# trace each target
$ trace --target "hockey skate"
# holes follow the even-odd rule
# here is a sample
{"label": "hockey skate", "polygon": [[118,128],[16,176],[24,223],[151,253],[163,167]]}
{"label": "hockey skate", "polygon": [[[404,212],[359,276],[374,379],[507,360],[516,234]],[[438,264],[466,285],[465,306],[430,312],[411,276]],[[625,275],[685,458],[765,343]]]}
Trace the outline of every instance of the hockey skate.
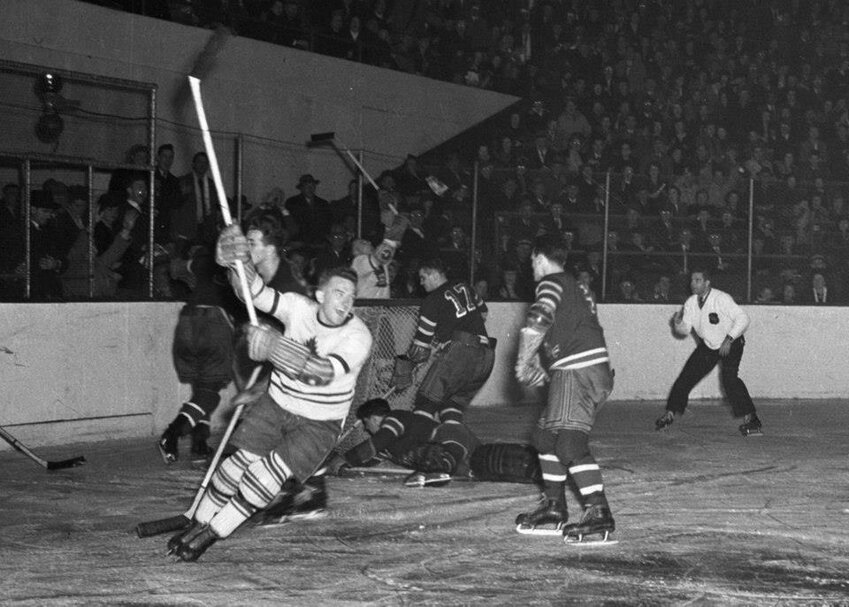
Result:
{"label": "hockey skate", "polygon": [[322,518],[326,516],[327,504],[327,496],[324,476],[312,478],[291,493],[284,494],[280,500],[265,509],[259,522],[260,526],[275,526],[299,520],[309,520]]}
{"label": "hockey skate", "polygon": [[[614,544],[618,541],[609,539],[609,534],[615,530],[615,523],[609,508],[606,504],[595,504],[587,507],[584,512],[580,522],[566,526],[563,531],[564,541],[568,544]],[[587,536],[601,535],[600,539],[587,540]]]}
{"label": "hockey skate", "polygon": [[746,414],[744,418],[744,423],[739,426],[739,430],[744,437],[749,436],[757,436],[762,435],[762,425],[756,413]]}
{"label": "hockey skate", "polygon": [[219,539],[210,526],[206,525],[201,528],[199,533],[186,543],[181,544],[176,553],[181,560],[188,562],[194,562],[211,546]]}
{"label": "hockey skate", "polygon": [[407,477],[404,481],[404,485],[408,487],[442,487],[448,484],[452,479],[450,474],[443,472],[414,472]]}
{"label": "hockey skate", "polygon": [[166,465],[170,465],[178,460],[178,443],[180,435],[178,429],[171,424],[162,435],[157,444],[161,457]]}
{"label": "hockey skate", "polygon": [[664,414],[657,419],[655,423],[655,427],[656,431],[666,430],[671,426],[674,421],[674,416],[673,412],[666,410]]}
{"label": "hockey skate", "polygon": [[204,525],[194,520],[189,527],[181,531],[170,538],[167,544],[168,550],[167,554],[173,554],[178,552],[181,547],[189,542],[203,530]]}
{"label": "hockey skate", "polygon": [[198,424],[192,432],[191,449],[192,461],[197,462],[205,463],[214,453],[207,443],[210,434],[208,424]]}
{"label": "hockey skate", "polygon": [[518,515],[516,519],[516,529],[518,533],[530,535],[561,535],[568,519],[568,513],[565,503],[559,500],[544,497],[536,510]]}

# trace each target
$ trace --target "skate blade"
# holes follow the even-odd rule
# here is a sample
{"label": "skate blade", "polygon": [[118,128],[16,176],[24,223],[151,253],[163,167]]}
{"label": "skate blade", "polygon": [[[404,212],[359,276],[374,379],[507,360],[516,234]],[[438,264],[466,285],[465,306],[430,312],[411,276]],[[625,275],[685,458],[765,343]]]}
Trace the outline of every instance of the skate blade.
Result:
{"label": "skate blade", "polygon": [[593,546],[612,545],[618,544],[618,540],[611,539],[609,530],[604,532],[598,532],[590,534],[572,535],[564,535],[564,543],[571,545]]}
{"label": "skate blade", "polygon": [[755,431],[741,432],[744,437],[759,437],[763,436],[763,432],[760,430]]}
{"label": "skate blade", "polygon": [[157,442],[157,449],[163,461],[166,465],[170,465],[176,462],[177,458],[165,451],[161,445]]}
{"label": "skate blade", "polygon": [[602,539],[592,540],[584,538],[583,540],[578,540],[574,538],[564,538],[564,543],[571,546],[593,547],[598,546],[610,546],[618,544],[620,541],[611,539],[606,540]]}
{"label": "skate blade", "polygon": [[280,527],[293,522],[303,521],[318,520],[325,519],[328,515],[327,510],[317,510],[309,512],[285,515],[278,517],[274,517],[263,520],[259,523],[259,526],[269,528]]}
{"label": "skate blade", "polygon": [[520,525],[517,525],[516,530],[519,534],[541,536],[562,536],[563,532],[562,528],[536,528],[524,527]]}

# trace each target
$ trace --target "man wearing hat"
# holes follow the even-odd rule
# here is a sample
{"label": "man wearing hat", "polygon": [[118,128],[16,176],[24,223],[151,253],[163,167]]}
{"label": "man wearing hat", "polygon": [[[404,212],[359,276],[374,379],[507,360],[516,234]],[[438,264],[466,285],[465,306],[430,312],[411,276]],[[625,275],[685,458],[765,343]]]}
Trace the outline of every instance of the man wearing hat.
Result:
{"label": "man wearing hat", "polygon": [[[63,291],[60,273],[66,268],[66,261],[60,253],[53,220],[59,207],[46,190],[32,191],[30,203],[31,208],[30,223],[30,272],[31,280],[30,299],[34,301],[59,301],[63,299]],[[23,271],[23,263],[19,270]]]}
{"label": "man wearing hat", "polygon": [[316,196],[316,187],[319,182],[310,174],[305,174],[300,177],[296,187],[300,193],[289,198],[285,202],[285,208],[290,214],[296,225],[296,231],[293,240],[302,243],[307,250],[311,251],[319,249],[326,240],[332,220],[331,208],[328,201]]}

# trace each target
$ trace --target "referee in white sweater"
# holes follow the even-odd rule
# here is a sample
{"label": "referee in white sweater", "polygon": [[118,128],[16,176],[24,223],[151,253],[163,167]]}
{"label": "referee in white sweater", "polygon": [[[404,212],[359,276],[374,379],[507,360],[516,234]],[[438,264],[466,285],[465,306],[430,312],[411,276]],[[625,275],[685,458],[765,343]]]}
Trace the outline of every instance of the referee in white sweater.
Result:
{"label": "referee in white sweater", "polygon": [[676,415],[682,415],[688,403],[689,393],[717,364],[721,364],[720,376],[723,389],[730,403],[735,418],[744,418],[739,430],[745,436],[761,434],[761,424],[746,386],[738,376],[738,372],[745,344],[744,333],[749,324],[749,317],[729,294],[711,287],[710,273],[702,268],[691,272],[691,290],[693,294],[672,318],[673,327],[676,333],[687,336],[693,329],[698,337],[698,345],[688,359],[673,385],[668,398],[665,412],[656,422],[656,430],[663,430],[672,424]]}

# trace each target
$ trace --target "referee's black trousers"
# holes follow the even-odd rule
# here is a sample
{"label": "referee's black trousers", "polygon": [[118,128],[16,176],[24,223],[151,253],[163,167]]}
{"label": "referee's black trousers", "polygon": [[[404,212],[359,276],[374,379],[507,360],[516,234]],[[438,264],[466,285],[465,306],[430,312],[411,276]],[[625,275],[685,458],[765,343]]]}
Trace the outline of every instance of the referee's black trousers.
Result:
{"label": "referee's black trousers", "polygon": [[724,358],[719,356],[719,351],[710,349],[701,340],[688,359],[671,389],[667,402],[666,409],[676,414],[683,413],[687,405],[690,392],[719,362],[720,366],[720,377],[723,390],[731,405],[734,417],[739,417],[755,412],[755,408],[745,384],[738,376],[739,367],[745,344],[743,336],[733,342],[729,354]]}

